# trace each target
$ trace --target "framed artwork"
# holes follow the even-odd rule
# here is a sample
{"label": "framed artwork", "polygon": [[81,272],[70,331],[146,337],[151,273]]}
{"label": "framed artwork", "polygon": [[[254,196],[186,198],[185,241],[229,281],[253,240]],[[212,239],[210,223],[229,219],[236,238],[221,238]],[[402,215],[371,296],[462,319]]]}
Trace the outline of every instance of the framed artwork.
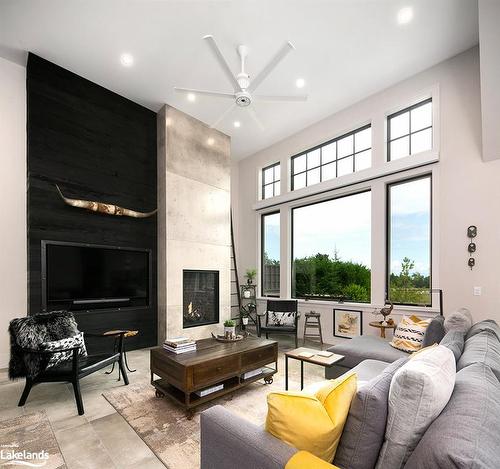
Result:
{"label": "framed artwork", "polygon": [[362,311],[354,310],[334,309],[333,312],[334,314],[333,321],[334,337],[351,338],[362,335]]}

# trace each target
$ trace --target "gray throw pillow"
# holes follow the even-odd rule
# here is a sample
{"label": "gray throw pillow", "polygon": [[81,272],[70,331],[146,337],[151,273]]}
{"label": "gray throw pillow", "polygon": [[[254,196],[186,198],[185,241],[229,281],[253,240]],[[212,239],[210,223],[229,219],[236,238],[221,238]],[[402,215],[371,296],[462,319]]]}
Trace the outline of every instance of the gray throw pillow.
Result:
{"label": "gray throw pillow", "polygon": [[500,445],[498,431],[498,423],[500,419],[500,384],[490,369],[483,363],[475,363],[457,372],[454,391],[448,403],[436,420],[431,424],[408,460],[405,469],[453,468],[498,468],[500,459]]}
{"label": "gray throw pillow", "polygon": [[[77,335],[68,338],[42,343],[39,349],[46,351],[76,347],[80,347],[78,351],[78,355],[83,357],[87,356],[87,353],[83,336],[83,332],[79,332]],[[50,355],[50,357],[46,369],[54,367],[68,360],[72,360],[73,352],[71,351],[66,351],[62,352],[56,352]]]}
{"label": "gray throw pillow", "polygon": [[431,423],[437,418],[448,402],[452,394],[455,382],[456,370],[455,358],[450,349],[441,345],[437,345],[423,350],[412,356],[407,363],[397,370],[392,380],[389,393],[387,423],[385,433],[385,439],[377,462],[376,469],[402,469],[415,448]]}
{"label": "gray throw pillow", "polygon": [[458,330],[467,333],[472,326],[473,322],[472,316],[470,312],[467,308],[461,308],[456,311],[446,316],[444,323],[444,327],[446,332],[453,330]]}
{"label": "gray throw pillow", "polygon": [[457,364],[457,369],[460,370],[474,363],[484,363],[489,366],[500,381],[500,342],[497,335],[491,329],[486,329],[480,331],[476,334],[466,339],[464,350]]}
{"label": "gray throw pillow", "polygon": [[372,469],[375,465],[383,443],[388,411],[388,397],[391,381],[394,374],[409,358],[405,357],[398,360],[386,367],[381,374],[367,382],[359,388],[352,401],[348,416],[334,460],[336,466],[347,469]]}
{"label": "gray throw pillow", "polygon": [[422,347],[426,347],[438,343],[438,345],[445,335],[444,322],[444,316],[436,315],[432,320],[426,330],[422,345]]}
{"label": "gray throw pillow", "polygon": [[440,345],[443,345],[449,348],[453,353],[455,357],[455,361],[458,362],[463,352],[464,348],[464,334],[462,331],[454,330],[450,330],[443,338],[440,343]]}

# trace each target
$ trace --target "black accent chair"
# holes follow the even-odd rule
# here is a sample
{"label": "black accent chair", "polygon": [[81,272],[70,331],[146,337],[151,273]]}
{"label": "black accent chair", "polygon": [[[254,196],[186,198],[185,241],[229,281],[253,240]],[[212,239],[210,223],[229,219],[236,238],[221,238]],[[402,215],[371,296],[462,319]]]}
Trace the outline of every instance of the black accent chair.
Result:
{"label": "black accent chair", "polygon": [[111,365],[117,362],[126,386],[130,383],[127,376],[123,358],[123,342],[124,334],[128,331],[117,331],[116,334],[97,334],[85,333],[85,337],[105,338],[114,337],[118,340],[118,348],[111,353],[90,355],[83,357],[79,356],[79,346],[48,351],[44,351],[35,349],[22,349],[23,353],[45,356],[58,352],[72,351],[72,358],[65,361],[53,367],[46,369],[33,378],[27,377],[25,387],[19,402],[18,406],[24,406],[32,387],[37,384],[47,382],[68,382],[72,383],[79,416],[84,414],[84,408],[81,394],[79,380],[95,372]]}
{"label": "black accent chair", "polygon": [[[298,300],[267,300],[266,312],[257,315],[258,325],[258,336],[261,337],[262,333],[265,333],[266,339],[272,334],[293,335],[295,338],[295,347],[298,348],[298,322],[300,315],[298,311]],[[269,320],[269,316],[274,313],[285,313],[287,318],[293,317],[293,325],[280,324],[275,321]],[[264,325],[262,325],[262,318],[265,317]]]}

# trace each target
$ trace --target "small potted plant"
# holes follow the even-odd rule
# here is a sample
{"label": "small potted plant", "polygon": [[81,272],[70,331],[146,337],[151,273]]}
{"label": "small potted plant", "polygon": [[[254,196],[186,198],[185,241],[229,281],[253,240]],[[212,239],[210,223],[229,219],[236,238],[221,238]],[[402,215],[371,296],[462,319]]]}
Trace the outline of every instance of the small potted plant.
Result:
{"label": "small potted plant", "polygon": [[230,339],[234,338],[235,334],[235,322],[232,320],[226,320],[224,323],[224,336],[226,339]]}
{"label": "small potted plant", "polygon": [[245,308],[241,308],[240,313],[241,320],[243,325],[245,326],[248,325],[248,312]]}
{"label": "small potted plant", "polygon": [[245,275],[247,279],[247,284],[251,285],[256,276],[257,272],[256,269],[252,268],[253,269],[247,269]]}

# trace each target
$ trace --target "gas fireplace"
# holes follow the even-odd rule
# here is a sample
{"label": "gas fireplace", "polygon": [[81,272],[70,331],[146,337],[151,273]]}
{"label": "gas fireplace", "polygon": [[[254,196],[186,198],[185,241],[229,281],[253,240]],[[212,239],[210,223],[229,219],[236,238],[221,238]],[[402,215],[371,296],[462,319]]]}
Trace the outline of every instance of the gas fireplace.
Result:
{"label": "gas fireplace", "polygon": [[183,328],[219,323],[219,272],[208,270],[183,270]]}

